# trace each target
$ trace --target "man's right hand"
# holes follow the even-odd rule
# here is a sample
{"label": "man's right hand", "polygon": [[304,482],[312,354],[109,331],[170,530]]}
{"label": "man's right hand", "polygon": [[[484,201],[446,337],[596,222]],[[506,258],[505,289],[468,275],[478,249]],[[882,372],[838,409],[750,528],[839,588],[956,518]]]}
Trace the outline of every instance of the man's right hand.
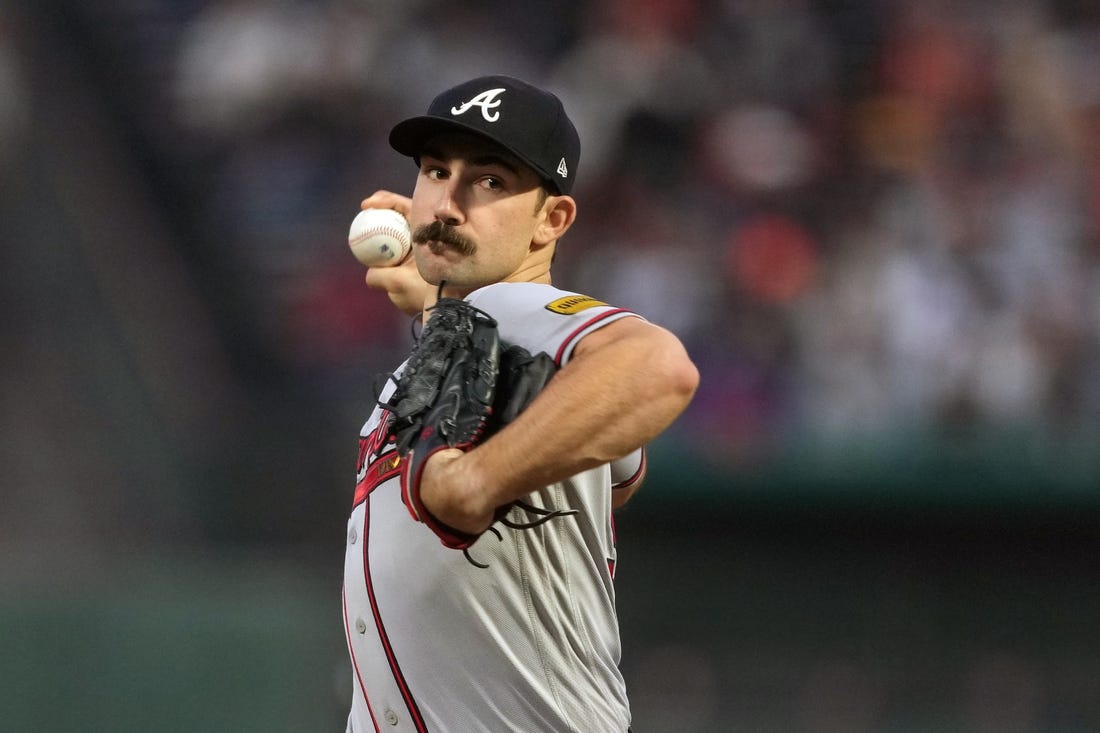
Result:
{"label": "man's right hand", "polygon": [[[384,291],[397,308],[411,316],[421,313],[425,308],[427,299],[434,296],[434,289],[420,277],[414,258],[411,253],[400,264],[388,267],[372,267],[367,270],[365,281],[368,287]],[[411,209],[411,199],[393,192],[381,190],[361,201],[361,208],[393,209],[407,218]]]}

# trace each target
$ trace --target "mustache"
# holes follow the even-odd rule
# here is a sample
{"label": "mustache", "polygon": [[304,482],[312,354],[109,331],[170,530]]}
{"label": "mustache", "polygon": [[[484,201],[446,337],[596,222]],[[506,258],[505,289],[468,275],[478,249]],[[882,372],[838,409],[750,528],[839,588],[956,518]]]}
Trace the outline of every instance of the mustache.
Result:
{"label": "mustache", "polygon": [[418,244],[435,243],[448,246],[463,255],[470,255],[477,251],[477,244],[471,239],[456,231],[454,227],[437,220],[431,223],[418,226],[413,233],[413,241]]}

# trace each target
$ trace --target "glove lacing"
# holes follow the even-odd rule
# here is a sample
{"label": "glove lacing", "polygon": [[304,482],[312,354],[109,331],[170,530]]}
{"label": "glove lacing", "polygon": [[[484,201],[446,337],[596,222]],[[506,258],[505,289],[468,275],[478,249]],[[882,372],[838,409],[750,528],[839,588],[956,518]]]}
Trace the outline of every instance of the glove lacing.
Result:
{"label": "glove lacing", "polygon": [[[553,510],[535,506],[517,499],[507,506],[508,511],[515,507],[538,517],[531,521],[522,523],[508,519],[504,511],[496,521],[507,527],[518,530],[528,530],[539,526],[555,518],[578,514],[577,510],[573,509],[565,510],[555,509]],[[489,565],[475,560],[469,553],[469,547],[463,550],[464,556],[469,563],[481,569],[487,569]],[[491,525],[486,530],[497,537],[498,541],[503,541],[503,537],[500,531],[495,527]]]}

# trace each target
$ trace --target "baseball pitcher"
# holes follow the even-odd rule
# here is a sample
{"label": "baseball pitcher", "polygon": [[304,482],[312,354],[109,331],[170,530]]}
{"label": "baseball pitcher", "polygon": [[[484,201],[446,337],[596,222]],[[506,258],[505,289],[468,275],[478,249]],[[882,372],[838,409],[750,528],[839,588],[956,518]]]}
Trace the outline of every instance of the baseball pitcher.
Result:
{"label": "baseball pitcher", "polygon": [[630,708],[622,676],[614,584],[616,553],[612,510],[626,501],[645,476],[645,444],[663,431],[688,404],[698,383],[698,373],[676,337],[631,311],[551,285],[550,268],[555,248],[578,214],[572,192],[581,150],[577,134],[557,96],[508,76],[477,78],[437,95],[424,115],[405,120],[391,130],[390,145],[415,161],[418,171],[411,199],[384,190],[363,201],[363,208],[391,208],[408,218],[413,250],[404,262],[368,269],[367,285],[383,289],[404,312],[424,314],[411,354],[387,380],[360,434],[357,481],[347,531],[342,611],[354,680],[348,732],[398,731],[623,733],[631,728]]}

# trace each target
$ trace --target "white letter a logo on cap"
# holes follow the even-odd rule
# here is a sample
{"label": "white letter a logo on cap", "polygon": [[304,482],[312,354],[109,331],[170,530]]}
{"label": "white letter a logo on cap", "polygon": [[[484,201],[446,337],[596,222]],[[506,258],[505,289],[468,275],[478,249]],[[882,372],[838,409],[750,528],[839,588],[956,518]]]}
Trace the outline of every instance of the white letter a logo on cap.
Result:
{"label": "white letter a logo on cap", "polygon": [[568,169],[564,156],[560,161],[557,168],[557,173],[564,178],[568,178]]}
{"label": "white letter a logo on cap", "polygon": [[456,107],[452,107],[451,111],[452,115],[460,115],[465,113],[472,107],[476,106],[480,108],[483,118],[488,122],[494,122],[499,119],[500,113],[493,110],[501,105],[501,101],[495,98],[506,90],[503,88],[495,88],[483,92],[477,95],[473,98]]}

